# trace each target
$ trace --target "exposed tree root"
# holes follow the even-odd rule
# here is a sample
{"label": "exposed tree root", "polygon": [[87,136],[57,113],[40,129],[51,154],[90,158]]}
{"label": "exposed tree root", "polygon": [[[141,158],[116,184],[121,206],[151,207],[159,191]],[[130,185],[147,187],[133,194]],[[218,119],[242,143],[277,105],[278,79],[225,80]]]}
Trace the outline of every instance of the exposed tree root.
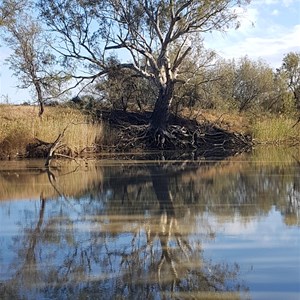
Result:
{"label": "exposed tree root", "polygon": [[108,113],[101,113],[102,119],[118,130],[118,142],[115,146],[115,151],[130,151],[135,149],[150,150],[172,150],[195,151],[206,153],[210,153],[214,156],[222,156],[231,155],[237,152],[242,151],[252,146],[251,137],[236,133],[227,131],[211,123],[198,123],[197,121],[173,116],[170,116],[169,125],[166,130],[156,129],[152,128],[149,124],[150,114],[131,113],[120,111],[116,111]]}
{"label": "exposed tree root", "polygon": [[[154,128],[149,125],[151,114],[147,112],[141,113],[118,111],[99,111],[98,116],[112,128],[116,129],[118,136],[117,142],[113,145],[106,145],[115,152],[136,152],[139,150],[143,152],[150,150],[172,150],[179,155],[177,158],[186,158],[187,154],[191,154],[190,159],[202,157],[209,158],[223,158],[246,150],[252,147],[251,137],[225,130],[212,123],[206,122],[200,123],[196,121],[171,115],[169,121],[169,126],[164,130],[158,128]],[[28,157],[45,157],[48,166],[53,156],[61,156],[70,158],[81,157],[82,153],[73,153],[62,141],[67,126],[52,144],[37,140],[26,148]],[[165,154],[162,157],[169,158]],[[95,156],[97,149],[94,149]]]}

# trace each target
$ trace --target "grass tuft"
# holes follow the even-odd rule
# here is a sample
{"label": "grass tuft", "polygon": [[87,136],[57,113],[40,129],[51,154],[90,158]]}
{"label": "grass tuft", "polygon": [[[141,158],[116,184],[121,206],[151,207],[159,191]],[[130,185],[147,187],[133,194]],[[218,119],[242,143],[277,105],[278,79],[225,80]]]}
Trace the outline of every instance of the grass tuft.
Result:
{"label": "grass tuft", "polygon": [[261,143],[280,144],[294,144],[300,142],[300,138],[299,129],[300,124],[295,125],[297,120],[286,117],[280,116],[278,117],[268,117],[261,120],[257,120],[253,122],[253,137],[256,141]]}

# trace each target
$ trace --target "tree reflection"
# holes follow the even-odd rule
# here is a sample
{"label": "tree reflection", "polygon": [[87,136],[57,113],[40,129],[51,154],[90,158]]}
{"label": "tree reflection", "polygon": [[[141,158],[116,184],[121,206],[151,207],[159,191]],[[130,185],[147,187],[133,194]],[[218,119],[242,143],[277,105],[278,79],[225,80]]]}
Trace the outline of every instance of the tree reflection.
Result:
{"label": "tree reflection", "polygon": [[[169,178],[167,170],[157,167],[151,167],[150,169],[154,191],[160,206],[160,219],[158,227],[160,229],[156,234],[160,242],[161,248],[161,256],[158,263],[157,270],[158,281],[163,291],[177,292],[181,293],[198,292],[221,292],[228,291],[229,287],[228,283],[231,279],[236,280],[238,275],[238,266],[236,265],[231,268],[221,265],[214,265],[203,260],[201,246],[201,240],[196,240],[196,247],[191,245],[188,235],[181,233],[186,230],[182,230],[179,222],[176,217],[174,206],[174,197],[169,186]],[[240,285],[232,286],[232,291],[239,291]],[[211,231],[208,235],[212,236]]]}
{"label": "tree reflection", "polygon": [[[12,264],[12,266],[15,270],[15,276],[10,280],[4,284],[0,285],[0,291],[1,299],[11,299],[15,298],[17,299],[25,297],[27,299],[25,289],[31,288],[33,282],[36,283],[42,283],[41,281],[39,269],[39,262],[36,256],[37,256],[36,247],[40,240],[46,205],[46,200],[41,193],[40,200],[40,207],[39,211],[36,225],[33,227],[29,227],[24,229],[24,238],[20,244],[20,240],[15,241],[18,246],[17,251],[20,259]],[[24,290],[19,288],[21,282]]]}
{"label": "tree reflection", "polygon": [[[169,299],[187,297],[201,293],[217,293],[223,298],[233,297],[239,298],[244,289],[238,281],[238,267],[215,264],[204,260],[201,245],[202,236],[191,233],[190,220],[186,223],[177,217],[174,205],[174,195],[170,187],[170,180],[165,170],[158,166],[145,169],[144,179],[150,180],[151,185],[146,184],[147,193],[152,199],[156,196],[157,206],[154,213],[126,215],[116,214],[110,207],[114,200],[107,201],[105,192],[101,192],[95,197],[77,199],[78,203],[73,203],[73,209],[66,203],[71,200],[64,196],[56,200],[47,200],[41,195],[39,209],[35,215],[35,224],[30,220],[28,224],[22,223],[22,231],[13,246],[16,252],[16,261],[10,265],[15,272],[11,279],[0,286],[0,293],[5,300],[12,297],[23,298],[80,299],[92,298],[97,299],[121,298],[140,299]],[[144,196],[140,185],[144,185],[145,181],[138,179],[136,187],[137,204]],[[132,187],[120,185],[118,190],[126,194]],[[123,206],[132,204],[123,200],[129,195],[119,198]],[[62,196],[64,191],[58,191]]]}
{"label": "tree reflection", "polygon": [[[47,174],[51,189],[47,187],[47,196],[40,192],[40,199],[30,211],[24,208],[24,218],[20,219],[20,230],[11,243],[10,265],[7,271],[10,279],[5,281],[0,277],[0,294],[3,299],[21,298],[82,299],[90,298],[95,299],[123,298],[138,299],[169,299],[218,297],[231,299],[243,297],[248,288],[243,287],[238,265],[230,265],[216,263],[207,259],[202,247],[203,239],[214,239],[214,233],[204,216],[208,213],[222,221],[222,217],[231,218],[237,215],[242,216],[244,222],[250,222],[253,216],[261,216],[268,213],[274,207],[281,212],[286,223],[290,225],[299,224],[299,183],[300,167],[287,168],[283,165],[265,166],[250,163],[242,166],[234,161],[196,163],[183,161],[177,163],[141,164],[110,166],[99,169],[93,169],[93,176],[84,178],[84,173],[70,172],[62,174],[55,170],[49,170]],[[44,185],[44,181],[38,181],[37,189]],[[27,182],[33,182],[26,178],[21,178]],[[67,184],[75,178],[71,186]],[[58,197],[53,196],[53,190]],[[21,186],[16,182],[14,186]]]}

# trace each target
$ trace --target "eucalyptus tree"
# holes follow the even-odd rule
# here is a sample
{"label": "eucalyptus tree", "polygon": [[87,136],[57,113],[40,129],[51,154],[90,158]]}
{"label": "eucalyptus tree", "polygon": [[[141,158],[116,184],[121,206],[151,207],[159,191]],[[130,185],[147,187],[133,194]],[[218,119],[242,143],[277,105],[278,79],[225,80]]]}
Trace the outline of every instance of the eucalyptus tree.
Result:
{"label": "eucalyptus tree", "polygon": [[13,23],[15,20],[15,15],[19,12],[23,10],[27,0],[0,0],[0,27],[9,24]]}
{"label": "eucalyptus tree", "polygon": [[283,59],[282,65],[279,71],[280,72],[282,76],[284,76],[288,86],[288,88],[293,94],[295,102],[296,107],[300,110],[300,52],[291,52],[287,54],[286,54]]}
{"label": "eucalyptus tree", "polygon": [[[205,50],[202,41],[193,44],[193,50],[182,63],[180,69],[180,77],[181,81],[175,86],[173,98],[173,110],[177,114],[180,110],[189,109],[191,113],[196,109],[207,107],[211,106],[211,94],[207,92],[209,83],[213,82],[220,79],[219,75],[214,70],[215,65],[217,62],[217,56],[215,52],[211,50]],[[174,49],[175,54],[176,56],[176,51]]]}
{"label": "eucalyptus tree", "polygon": [[96,92],[100,93],[105,100],[109,105],[115,109],[121,109],[125,111],[129,108],[138,108],[141,112],[147,107],[151,107],[156,97],[157,92],[154,85],[145,79],[135,75],[137,74],[130,69],[119,69],[114,68],[109,70],[107,74],[104,78],[100,78],[95,85]]}
{"label": "eucalyptus tree", "polygon": [[[131,69],[138,75],[151,81],[157,88],[158,94],[147,131],[157,136],[168,137],[168,121],[175,85],[180,82],[184,82],[181,71],[181,66],[193,50],[194,43],[202,39],[202,34],[216,30],[225,30],[231,26],[238,26],[238,8],[247,5],[251,0],[130,0],[96,0],[92,1],[82,0],[40,0],[39,5],[42,17],[57,36],[57,45],[56,49],[64,58],[65,65],[76,67],[76,72],[72,77],[80,81],[86,80],[93,81],[98,77],[107,73],[106,59],[110,54],[119,51],[124,58],[123,62],[114,67]],[[170,56],[171,50],[175,51],[175,55]]]}
{"label": "eucalyptus tree", "polygon": [[36,98],[40,108],[39,112],[39,116],[42,116],[44,109],[44,105],[46,101],[56,96],[60,93],[61,86],[66,78],[60,75],[60,71],[56,70],[55,57],[52,53],[44,31],[41,25],[36,18],[33,17],[33,11],[30,9],[31,5],[28,1],[26,7],[24,1],[24,10],[15,13],[15,20],[4,25],[6,31],[1,35],[5,43],[10,49],[12,51],[10,56],[6,59],[13,73],[19,80],[18,88],[25,89],[30,88]]}
{"label": "eucalyptus tree", "polygon": [[246,56],[239,60],[235,67],[235,71],[233,85],[233,97],[237,104],[240,111],[245,110],[250,107],[255,105],[259,106],[259,105],[263,106],[265,102],[269,100],[269,96],[272,94],[274,85],[273,84],[273,71],[267,64],[262,61],[252,61]]}

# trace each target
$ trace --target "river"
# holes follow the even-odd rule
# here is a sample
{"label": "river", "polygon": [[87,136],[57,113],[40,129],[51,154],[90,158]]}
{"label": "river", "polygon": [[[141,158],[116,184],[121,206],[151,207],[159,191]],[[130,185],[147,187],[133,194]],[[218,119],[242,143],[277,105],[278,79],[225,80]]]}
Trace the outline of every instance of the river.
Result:
{"label": "river", "polygon": [[0,161],[0,299],[300,299],[300,150],[296,148],[260,147],[251,152],[220,160],[179,160],[157,159],[151,160],[134,156],[101,159],[78,164],[74,162],[57,162],[49,169],[44,168],[44,160]]}

